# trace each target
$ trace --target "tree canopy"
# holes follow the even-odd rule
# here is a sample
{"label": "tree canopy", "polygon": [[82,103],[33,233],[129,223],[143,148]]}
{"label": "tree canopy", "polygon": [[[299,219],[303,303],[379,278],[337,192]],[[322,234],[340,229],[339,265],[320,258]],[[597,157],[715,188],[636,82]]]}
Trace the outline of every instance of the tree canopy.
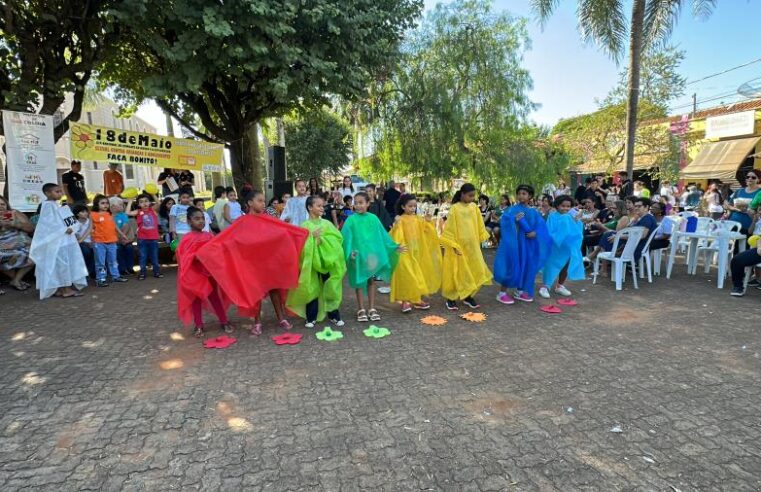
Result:
{"label": "tree canopy", "polygon": [[320,177],[326,172],[333,175],[339,174],[349,163],[349,156],[352,150],[351,132],[348,124],[333,112],[326,108],[318,108],[299,115],[294,115],[284,119],[287,138],[286,155],[289,176],[295,178],[308,179],[312,177]]}
{"label": "tree canopy", "polygon": [[[105,77],[122,88],[122,102],[137,102],[150,97],[201,138],[225,143],[230,147],[236,184],[261,181],[256,124],[264,118],[283,114],[297,107],[320,106],[331,93],[352,97],[361,92],[373,75],[394,63],[403,32],[411,26],[422,6],[420,0],[315,0],[307,3],[272,0],[232,0],[220,3],[201,0],[124,0],[115,18],[129,30],[129,38],[121,45],[121,57],[113,59],[104,72]],[[205,130],[193,126],[191,120],[197,114]]]}

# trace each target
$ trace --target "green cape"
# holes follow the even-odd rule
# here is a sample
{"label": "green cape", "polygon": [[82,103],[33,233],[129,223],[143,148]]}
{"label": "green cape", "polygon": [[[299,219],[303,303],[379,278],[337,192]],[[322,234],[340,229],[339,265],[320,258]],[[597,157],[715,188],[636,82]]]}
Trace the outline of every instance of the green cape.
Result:
{"label": "green cape", "polygon": [[[377,277],[384,281],[389,281],[398,260],[397,245],[388,234],[377,216],[370,213],[359,214],[355,213],[346,220],[342,229],[344,256],[347,262],[349,283],[351,287],[357,289],[361,288],[366,291],[367,283],[370,278]],[[357,253],[356,258],[351,258],[353,251]]]}
{"label": "green cape", "polygon": [[[311,219],[302,223],[301,227],[308,229],[310,233],[300,256],[300,268],[299,284],[297,288],[289,292],[286,304],[288,308],[302,318],[306,317],[306,305],[314,299],[318,299],[319,305],[317,322],[324,320],[326,313],[337,309],[340,305],[342,298],[342,284],[346,269],[342,246],[343,237],[331,222],[323,219]],[[311,232],[321,227],[321,234],[319,242],[312,236]],[[324,282],[322,280],[321,275],[330,275]]]}

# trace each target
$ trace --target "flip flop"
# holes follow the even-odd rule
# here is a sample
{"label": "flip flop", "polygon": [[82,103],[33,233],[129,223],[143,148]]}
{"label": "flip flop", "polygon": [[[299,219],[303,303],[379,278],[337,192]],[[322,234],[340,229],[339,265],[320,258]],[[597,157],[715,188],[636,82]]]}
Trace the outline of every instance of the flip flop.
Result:
{"label": "flip flop", "polygon": [[80,292],[76,292],[76,291],[72,293],[67,295],[61,295],[60,297],[66,298],[77,297],[81,297],[84,295]]}
{"label": "flip flop", "polygon": [[554,305],[546,305],[548,306],[544,306],[540,307],[540,311],[550,314],[559,314],[563,312],[560,308]]}
{"label": "flip flop", "polygon": [[575,300],[571,299],[562,298],[557,300],[557,304],[564,306],[568,306],[570,307],[574,306],[577,306],[577,302]]}

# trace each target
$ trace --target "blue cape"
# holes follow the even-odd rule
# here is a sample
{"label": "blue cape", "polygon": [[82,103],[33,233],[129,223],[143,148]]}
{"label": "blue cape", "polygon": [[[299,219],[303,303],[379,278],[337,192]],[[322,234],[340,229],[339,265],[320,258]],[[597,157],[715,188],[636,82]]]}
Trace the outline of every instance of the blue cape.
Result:
{"label": "blue cape", "polygon": [[568,280],[585,280],[585,274],[581,252],[581,247],[583,240],[583,224],[575,219],[569,214],[563,214],[553,211],[549,216],[547,222],[547,228],[552,241],[552,247],[543,272],[543,282],[545,286],[552,287],[565,265],[569,263]]}
{"label": "blue cape", "polygon": [[[517,203],[504,212],[500,220],[501,240],[495,259],[494,268],[494,277],[503,287],[520,289],[533,297],[536,274],[544,267],[551,247],[551,242],[545,221],[537,210]],[[518,224],[515,219],[517,214],[522,212],[526,215]],[[526,237],[527,232],[536,232],[536,237],[532,239]]]}

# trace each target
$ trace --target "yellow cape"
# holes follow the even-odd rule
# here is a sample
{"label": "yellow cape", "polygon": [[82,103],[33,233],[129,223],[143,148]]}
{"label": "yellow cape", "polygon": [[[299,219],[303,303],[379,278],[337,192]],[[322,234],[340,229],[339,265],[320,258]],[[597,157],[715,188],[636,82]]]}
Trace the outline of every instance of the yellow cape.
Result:
{"label": "yellow cape", "polygon": [[396,243],[406,247],[407,251],[400,255],[399,262],[391,280],[391,292],[390,297],[392,302],[404,301],[416,303],[422,302],[421,296],[426,296],[437,292],[441,285],[441,270],[442,254],[438,236],[432,224],[419,216],[404,214],[396,221],[390,232],[392,238]]}
{"label": "yellow cape", "polygon": [[441,242],[445,249],[443,259],[442,294],[446,299],[460,300],[477,293],[480,288],[485,285],[491,285],[492,273],[485,263],[481,249],[481,243],[489,238],[489,234],[486,230],[484,222],[478,208],[474,203],[466,204],[458,202],[450,208],[442,236]]}

